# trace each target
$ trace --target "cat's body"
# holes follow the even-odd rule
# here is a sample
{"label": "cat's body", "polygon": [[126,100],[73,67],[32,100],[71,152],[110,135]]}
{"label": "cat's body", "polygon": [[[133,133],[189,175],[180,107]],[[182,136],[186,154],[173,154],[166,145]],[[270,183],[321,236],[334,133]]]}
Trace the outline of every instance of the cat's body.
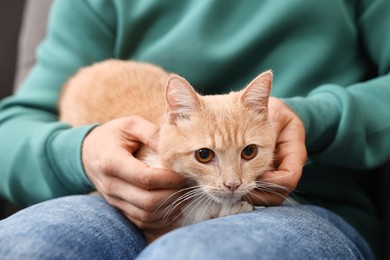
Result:
{"label": "cat's body", "polygon": [[272,72],[265,72],[250,83],[244,90],[223,95],[201,96],[194,91],[187,81],[176,75],[171,76],[159,67],[143,63],[109,60],[81,70],[66,85],[60,99],[60,119],[74,126],[78,126],[93,123],[103,123],[119,117],[138,115],[160,126],[158,153],[152,151],[144,146],[136,156],[151,167],[159,167],[171,169],[187,178],[192,187],[181,200],[172,204],[171,210],[180,203],[185,203],[182,217],[180,221],[183,225],[195,223],[212,218],[253,210],[253,206],[244,200],[247,194],[257,188],[256,177],[272,167],[275,139],[272,127],[267,117],[267,106],[272,80]]}

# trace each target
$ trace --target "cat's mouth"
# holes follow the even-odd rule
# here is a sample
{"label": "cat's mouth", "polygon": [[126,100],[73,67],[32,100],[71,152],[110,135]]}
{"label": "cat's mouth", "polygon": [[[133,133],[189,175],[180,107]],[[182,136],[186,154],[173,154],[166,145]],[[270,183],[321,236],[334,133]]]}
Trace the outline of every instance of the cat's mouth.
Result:
{"label": "cat's mouth", "polygon": [[186,178],[186,187],[190,188],[191,187],[195,190],[197,190],[205,195],[217,203],[223,204],[224,203],[234,203],[242,199],[245,195],[249,193],[249,191],[242,190],[230,191],[222,190],[212,187],[207,187],[207,185],[202,185],[200,184],[195,180],[191,178]]}

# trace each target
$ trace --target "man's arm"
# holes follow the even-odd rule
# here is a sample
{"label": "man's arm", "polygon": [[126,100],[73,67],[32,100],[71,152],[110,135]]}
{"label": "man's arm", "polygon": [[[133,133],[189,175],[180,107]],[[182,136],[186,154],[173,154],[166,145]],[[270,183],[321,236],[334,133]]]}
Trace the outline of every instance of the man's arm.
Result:
{"label": "man's arm", "polygon": [[357,169],[364,169],[377,167],[389,160],[390,153],[390,35],[387,31],[390,26],[390,1],[366,1],[366,6],[362,3],[362,10],[359,18],[355,25],[358,32],[361,36],[361,44],[368,56],[376,67],[376,71],[372,73],[368,72],[370,80],[348,86],[343,86],[331,84],[319,86],[305,97],[297,97],[284,100],[300,117],[304,123],[307,137],[306,143],[310,159],[318,163]]}
{"label": "man's arm", "polygon": [[[19,204],[26,205],[63,195],[87,192],[93,187],[85,175],[81,161],[81,145],[84,138],[93,126],[88,126],[72,129],[67,125],[58,121],[57,108],[57,103],[61,88],[65,81],[79,68],[97,61],[112,57],[114,38],[114,33],[108,22],[100,18],[96,11],[89,6],[87,1],[56,1],[53,6],[49,21],[47,36],[37,53],[37,63],[17,94],[0,102],[0,163],[1,167],[0,190],[0,195]],[[100,6],[109,17],[115,15],[111,11],[109,1]]]}

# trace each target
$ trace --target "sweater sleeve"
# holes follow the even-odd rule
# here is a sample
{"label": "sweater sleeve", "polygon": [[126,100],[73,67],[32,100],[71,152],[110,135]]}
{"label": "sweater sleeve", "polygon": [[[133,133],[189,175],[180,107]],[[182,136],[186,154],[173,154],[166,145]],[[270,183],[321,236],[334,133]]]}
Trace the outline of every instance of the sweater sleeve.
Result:
{"label": "sweater sleeve", "polygon": [[92,189],[92,185],[86,176],[81,161],[81,147],[84,137],[95,126],[91,125],[75,128],[58,121],[57,103],[61,88],[66,80],[81,67],[97,61],[112,57],[114,42],[114,30],[109,21],[97,15],[103,11],[109,16],[115,17],[109,1],[100,1],[92,7],[88,1],[68,0],[54,2],[49,19],[49,26],[46,38],[38,49],[37,56],[37,62],[18,93],[0,102],[0,195],[20,205],[27,205],[60,196],[87,192]]}
{"label": "sweater sleeve", "polygon": [[365,11],[361,13],[356,25],[358,32],[361,36],[362,45],[368,56],[376,66],[376,76],[366,81],[347,86],[329,84],[317,87],[305,97],[288,98],[284,100],[301,118],[305,124],[307,138],[306,142],[310,160],[318,163],[356,169],[367,169],[379,166],[390,159],[390,35],[387,30],[390,26],[390,1],[365,1],[367,6],[362,7]]}

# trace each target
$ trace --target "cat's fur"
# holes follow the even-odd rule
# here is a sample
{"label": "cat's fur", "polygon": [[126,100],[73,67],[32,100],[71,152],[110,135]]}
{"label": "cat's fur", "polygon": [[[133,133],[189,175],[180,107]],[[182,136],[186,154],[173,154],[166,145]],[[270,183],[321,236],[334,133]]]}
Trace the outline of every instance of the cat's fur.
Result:
{"label": "cat's fur", "polygon": [[[220,95],[202,96],[195,92],[186,80],[176,75],[171,75],[154,65],[129,61],[108,60],[80,70],[65,86],[59,102],[60,119],[74,126],[78,126],[91,123],[104,123],[115,118],[133,115],[138,115],[160,126],[159,142],[157,154],[146,147],[136,156],[150,166],[168,168],[182,175],[190,181],[192,188],[168,209],[172,210],[181,203],[185,203],[181,224],[189,224],[217,217],[253,210],[253,206],[244,200],[246,195],[258,187],[256,178],[265,171],[271,169],[275,145],[275,138],[272,126],[267,117],[267,107],[272,81],[272,74],[269,70],[257,77],[243,91]],[[202,148],[211,149],[215,155],[209,163],[201,163],[196,159],[195,152]],[[243,149],[253,143],[257,148],[257,153],[253,159],[246,160],[241,157]]]}

